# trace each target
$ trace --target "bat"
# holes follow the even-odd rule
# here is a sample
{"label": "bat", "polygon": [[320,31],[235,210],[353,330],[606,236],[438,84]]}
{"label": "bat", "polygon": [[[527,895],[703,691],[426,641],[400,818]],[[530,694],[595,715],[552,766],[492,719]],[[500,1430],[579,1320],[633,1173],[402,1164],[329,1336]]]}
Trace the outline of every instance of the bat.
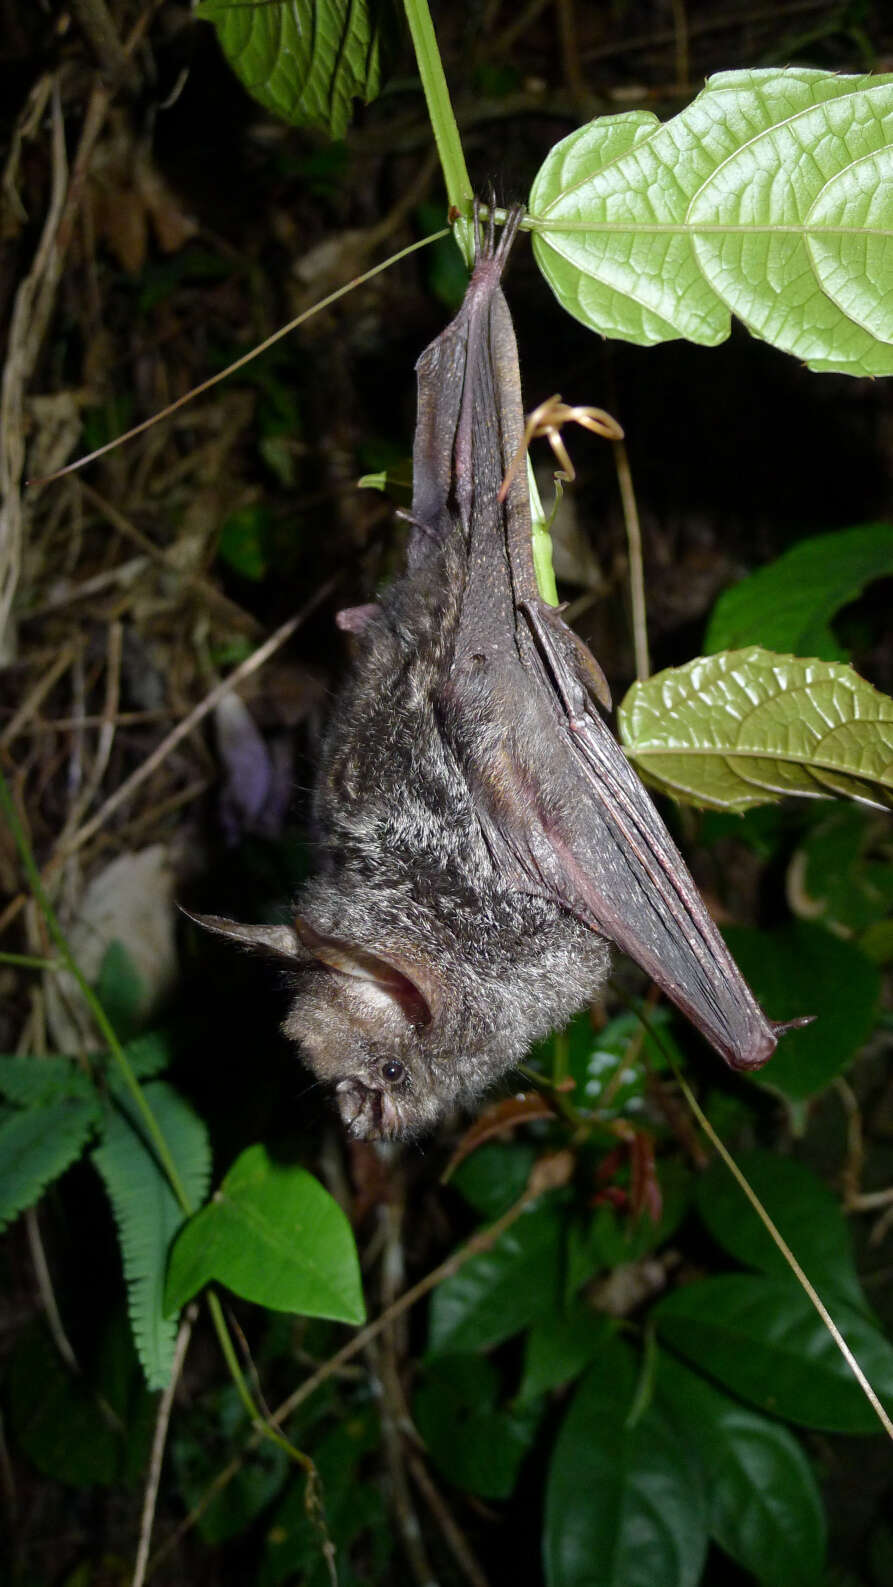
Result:
{"label": "bat", "polygon": [[538,592],[532,560],[530,504],[524,471],[511,471],[525,436],[517,348],[500,278],[523,212],[511,211],[496,246],[492,218],[484,238],[476,215],[476,263],[459,313],[418,361],[418,415],[413,454],[413,493],[405,572],[373,602],[338,613],[337,625],[355,635],[357,653],[325,735],[314,798],[322,865],[300,893],[289,924],[248,926],[213,916],[195,917],[211,929],[279,956],[293,969],[295,994],[283,1026],[319,1079],[331,1083],[344,1126],[360,1139],[412,1136],[430,1128],[457,1104],[469,1105],[543,1037],[599,995],[609,970],[609,938],[637,962],[734,1069],[753,1070],[768,1061],[782,1028],[766,1018],[730,956],[666,827],[597,708],[605,693],[601,670],[585,645]]}

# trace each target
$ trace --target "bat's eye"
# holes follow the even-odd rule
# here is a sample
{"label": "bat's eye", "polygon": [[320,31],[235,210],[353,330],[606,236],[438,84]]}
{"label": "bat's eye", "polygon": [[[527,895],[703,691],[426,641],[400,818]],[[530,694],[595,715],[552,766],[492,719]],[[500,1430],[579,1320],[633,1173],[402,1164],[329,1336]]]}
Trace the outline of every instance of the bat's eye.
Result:
{"label": "bat's eye", "polygon": [[396,1060],[391,1060],[383,1064],[381,1068],[382,1077],[388,1082],[393,1084],[401,1080],[405,1072],[403,1064]]}

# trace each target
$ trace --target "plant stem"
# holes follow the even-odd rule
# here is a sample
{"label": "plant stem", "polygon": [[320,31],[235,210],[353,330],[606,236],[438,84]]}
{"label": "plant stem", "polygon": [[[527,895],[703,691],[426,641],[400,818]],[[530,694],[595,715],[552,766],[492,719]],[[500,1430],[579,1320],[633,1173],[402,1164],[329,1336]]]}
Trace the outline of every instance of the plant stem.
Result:
{"label": "plant stem", "polygon": [[189,1217],[193,1209],[163,1134],[146,1100],[118,1038],[95,992],[84,976],[72,953],[60,924],[45,892],[41,877],[5,778],[0,770],[0,806],[9,824],[32,895],[39,907],[64,964],[76,982],[97,1026],[116,1062],[183,1212]]}
{"label": "plant stem", "polygon": [[[449,204],[460,212],[467,221],[470,217],[473,192],[467,169],[427,0],[403,0],[419,72],[443,172]],[[456,228],[455,234],[469,268],[474,260],[469,228]]]}
{"label": "plant stem", "polygon": [[0,952],[0,964],[16,967],[47,971],[57,970],[59,965],[57,960],[28,955],[5,952]]}

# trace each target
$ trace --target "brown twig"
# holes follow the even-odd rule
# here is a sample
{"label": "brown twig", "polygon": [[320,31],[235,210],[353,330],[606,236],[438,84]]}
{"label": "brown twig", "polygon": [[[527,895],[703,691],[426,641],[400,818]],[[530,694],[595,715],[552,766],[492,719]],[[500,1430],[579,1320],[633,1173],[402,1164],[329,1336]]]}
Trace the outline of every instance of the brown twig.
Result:
{"label": "brown twig", "polygon": [[62,649],[48,669],[41,677],[26,697],[0,736],[0,749],[10,745],[26,725],[59,679],[71,664],[78,647],[77,643],[72,643]]}
{"label": "brown twig", "polygon": [[620,492],[628,547],[629,583],[636,674],[639,681],[645,681],[650,675],[650,670],[641,529],[626,447],[622,438],[614,441],[615,464]]}
{"label": "brown twig", "polygon": [[165,1447],[173,1402],[198,1309],[196,1304],[191,1304],[184,1313],[177,1334],[170,1377],[159,1402],[144,1496],[139,1540],[132,1579],[130,1587],[142,1587],[145,1579]]}
{"label": "brown twig", "polygon": [[279,627],[266,641],[208,693],[175,727],[146,759],[106,800],[97,813],[69,838],[65,846],[58,848],[51,864],[55,866],[79,849],[105,825],[109,818],[157,769],[181,741],[193,732],[224,696],[255,672],[294,635],[313,611],[326,600],[338,581],[334,577],[324,582],[298,612]]}
{"label": "brown twig", "polygon": [[470,1546],[443,1498],[433,1482],[424,1461],[420,1455],[410,1450],[407,1454],[407,1464],[411,1475],[429,1508],[452,1554],[471,1587],[488,1587],[487,1579]]}
{"label": "brown twig", "polygon": [[185,586],[196,591],[210,608],[214,609],[237,626],[255,634],[263,632],[260,622],[228,597],[203,575],[184,570],[170,552],[158,546],[115,506],[84,480],[77,480],[77,485],[85,499],[106,518],[119,534],[129,540],[161,567],[177,575]]}

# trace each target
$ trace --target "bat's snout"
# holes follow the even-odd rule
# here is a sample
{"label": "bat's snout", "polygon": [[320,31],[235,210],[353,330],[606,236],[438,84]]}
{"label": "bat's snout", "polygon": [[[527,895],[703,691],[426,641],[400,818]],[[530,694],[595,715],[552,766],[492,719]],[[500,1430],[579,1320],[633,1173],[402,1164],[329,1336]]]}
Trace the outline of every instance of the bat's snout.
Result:
{"label": "bat's snout", "polygon": [[349,1078],[338,1082],[335,1088],[336,1101],[343,1124],[350,1135],[358,1139],[374,1140],[392,1138],[400,1132],[400,1119],[393,1100],[387,1093],[367,1086],[357,1079]]}

